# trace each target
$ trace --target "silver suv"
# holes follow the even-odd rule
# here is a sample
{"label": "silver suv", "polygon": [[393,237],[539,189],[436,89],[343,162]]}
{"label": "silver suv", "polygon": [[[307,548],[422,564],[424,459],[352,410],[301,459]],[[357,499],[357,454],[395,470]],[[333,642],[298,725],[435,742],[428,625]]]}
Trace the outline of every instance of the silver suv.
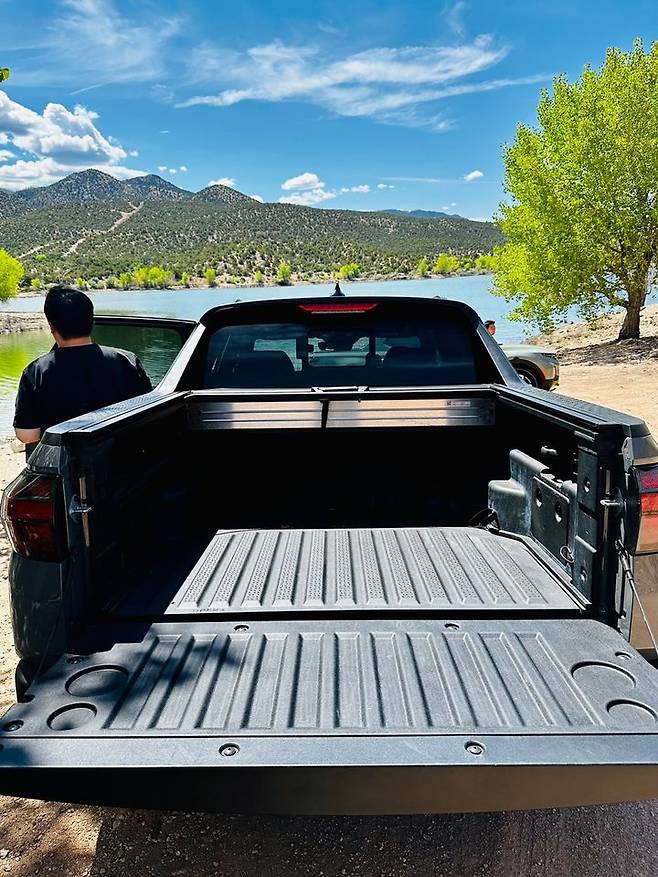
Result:
{"label": "silver suv", "polygon": [[547,390],[551,390],[558,386],[560,369],[558,357],[554,350],[530,344],[501,344],[502,349],[521,377],[530,385]]}

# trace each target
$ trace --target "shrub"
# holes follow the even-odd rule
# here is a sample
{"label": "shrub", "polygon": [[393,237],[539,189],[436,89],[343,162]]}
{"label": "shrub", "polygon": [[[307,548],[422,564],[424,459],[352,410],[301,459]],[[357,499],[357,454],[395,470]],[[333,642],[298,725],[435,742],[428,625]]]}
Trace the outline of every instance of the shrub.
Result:
{"label": "shrub", "polygon": [[360,264],[353,262],[340,266],[338,274],[340,280],[353,280],[360,274]]}
{"label": "shrub", "polygon": [[290,264],[284,261],[279,263],[277,270],[276,280],[278,285],[283,286],[290,285],[292,270]]}
{"label": "shrub", "polygon": [[446,253],[441,253],[437,258],[433,267],[433,273],[444,275],[454,273],[459,269],[460,265],[459,260],[453,255]]}

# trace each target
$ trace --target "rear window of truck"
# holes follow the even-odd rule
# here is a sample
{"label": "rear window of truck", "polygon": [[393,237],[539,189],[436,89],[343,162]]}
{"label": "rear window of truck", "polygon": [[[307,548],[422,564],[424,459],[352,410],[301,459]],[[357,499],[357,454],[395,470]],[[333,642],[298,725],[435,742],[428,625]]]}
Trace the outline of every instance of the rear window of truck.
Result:
{"label": "rear window of truck", "polygon": [[425,315],[407,318],[379,318],[373,305],[373,313],[307,313],[300,305],[298,318],[291,320],[227,325],[215,330],[210,337],[205,372],[205,388],[294,388],[356,386],[400,386],[457,385],[481,382],[473,345],[473,329],[463,320],[449,313],[429,320]]}

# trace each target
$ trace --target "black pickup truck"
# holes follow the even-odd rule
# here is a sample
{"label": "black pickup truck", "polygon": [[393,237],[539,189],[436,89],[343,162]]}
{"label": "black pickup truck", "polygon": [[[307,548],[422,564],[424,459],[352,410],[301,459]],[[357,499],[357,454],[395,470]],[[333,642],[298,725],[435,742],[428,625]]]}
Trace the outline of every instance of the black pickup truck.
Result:
{"label": "black pickup truck", "polygon": [[0,721],[0,794],[105,804],[214,811],[347,814],[470,811],[570,805],[658,797],[658,678],[650,628],[658,619],[658,447],[640,419],[528,387],[468,306],[446,300],[354,297],[242,303],[215,308],[196,323],[138,318],[98,318],[98,337],[109,338],[118,324],[157,370],[174,349],[178,354],[154,392],[48,429],[25,471],[5,491],[2,514],[13,546],[10,581],[17,668],[17,701]]}

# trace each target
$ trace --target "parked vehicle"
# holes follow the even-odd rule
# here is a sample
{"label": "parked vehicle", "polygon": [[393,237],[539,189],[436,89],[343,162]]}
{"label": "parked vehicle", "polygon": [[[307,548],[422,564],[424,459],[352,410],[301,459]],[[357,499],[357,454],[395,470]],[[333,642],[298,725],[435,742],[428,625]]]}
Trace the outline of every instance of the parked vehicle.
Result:
{"label": "parked vehicle", "polygon": [[556,352],[550,349],[531,344],[502,344],[501,348],[523,380],[532,386],[548,390],[555,389],[559,384],[559,360]]}
{"label": "parked vehicle", "polygon": [[325,813],[402,813],[533,808],[658,797],[658,671],[645,659],[656,657],[634,591],[642,598],[650,625],[657,621],[658,446],[640,419],[527,386],[469,307],[452,301],[383,297],[242,302],[210,310],[198,323],[120,317],[98,318],[98,333],[134,326],[136,343],[160,351],[182,348],[155,391],[48,429],[25,471],[5,492],[2,511],[13,546],[9,577],[17,654],[17,701],[0,722],[0,793],[85,803],[234,812]]}

